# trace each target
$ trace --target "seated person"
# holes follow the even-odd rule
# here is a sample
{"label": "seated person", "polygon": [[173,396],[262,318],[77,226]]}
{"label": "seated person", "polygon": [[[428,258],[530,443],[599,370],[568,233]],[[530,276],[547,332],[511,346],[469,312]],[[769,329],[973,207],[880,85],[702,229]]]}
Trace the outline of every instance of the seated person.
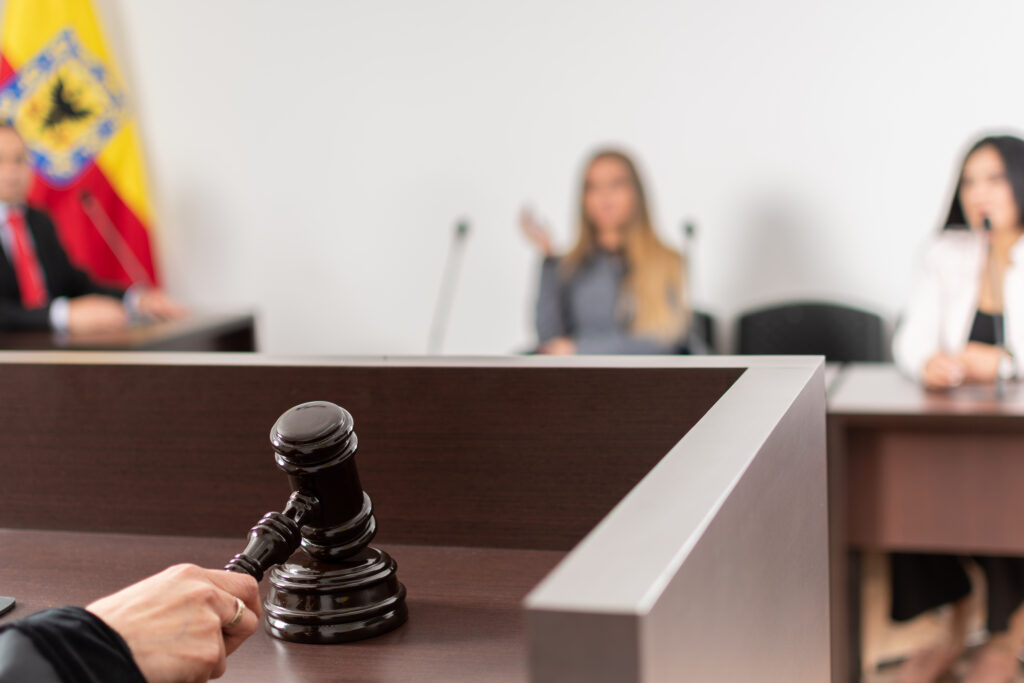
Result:
{"label": "seated person", "polygon": [[133,288],[127,293],[98,285],[84,272],[72,265],[60,243],[53,223],[46,214],[25,204],[32,179],[27,147],[11,124],[0,124],[0,252],[0,331],[56,330],[61,332],[84,333],[116,329],[127,325],[130,311],[155,320],[182,317],[184,310],[159,290]]}
{"label": "seated person", "polygon": [[579,231],[575,247],[562,257],[555,257],[548,232],[525,210],[521,218],[522,230],[544,255],[536,313],[538,352],[544,354],[631,354],[678,353],[686,346],[690,312],[687,305],[683,257],[660,241],[652,225],[643,188],[633,162],[621,152],[607,150],[596,153],[586,166],[580,200]]}
{"label": "seated person", "polygon": [[[922,275],[915,287],[893,341],[893,356],[899,368],[932,390],[943,390],[965,383],[991,383],[1016,376],[1024,351],[1024,264],[1024,140],[1003,136],[982,139],[971,148],[964,161],[946,227],[934,240],[926,254]],[[971,561],[980,566],[987,578],[987,625],[990,638],[976,656],[967,683],[1010,683],[1019,670],[1018,654],[1024,645],[1024,557],[961,556],[899,553],[892,556],[893,618],[908,619],[942,605],[953,604],[951,627],[944,639],[909,659],[899,675],[902,683],[923,683],[940,680],[964,652],[972,587],[963,562]]]}
{"label": "seated person", "polygon": [[139,683],[170,683],[180,681],[206,681],[224,674],[227,658],[257,628],[261,611],[257,581],[247,574],[199,568],[193,565],[177,565],[84,607],[63,607],[40,612],[0,627],[0,683],[96,683],[112,681]]}

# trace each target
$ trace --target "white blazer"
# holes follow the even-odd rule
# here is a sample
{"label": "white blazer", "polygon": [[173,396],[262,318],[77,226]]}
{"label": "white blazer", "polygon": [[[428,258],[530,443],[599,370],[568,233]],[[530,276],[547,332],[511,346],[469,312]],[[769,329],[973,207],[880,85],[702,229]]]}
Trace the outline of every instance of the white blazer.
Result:
{"label": "white blazer", "polygon": [[[915,286],[893,340],[893,360],[903,372],[920,380],[927,361],[938,352],[959,353],[966,347],[976,312],[983,271],[987,258],[987,240],[984,234],[975,230],[946,230],[937,237],[926,252],[923,271]],[[1024,355],[1024,238],[1012,247],[1004,281],[1004,331],[1006,348],[1013,354],[1019,372]]]}

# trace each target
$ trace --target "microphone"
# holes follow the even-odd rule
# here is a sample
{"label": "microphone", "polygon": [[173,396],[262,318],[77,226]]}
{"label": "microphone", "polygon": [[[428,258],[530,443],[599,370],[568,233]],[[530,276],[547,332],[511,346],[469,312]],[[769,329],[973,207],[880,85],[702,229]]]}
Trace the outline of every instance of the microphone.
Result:
{"label": "microphone", "polygon": [[[1004,327],[1003,285],[995,264],[992,240],[992,223],[988,216],[983,217],[982,227],[988,239],[987,250],[990,283],[997,310],[1002,311],[993,317],[993,340],[996,347],[1005,350]],[[997,373],[995,390],[997,398],[1002,399],[1006,394],[1005,380],[1001,373]]]}
{"label": "microphone", "polygon": [[688,218],[683,221],[682,228],[683,247],[682,254],[684,270],[683,275],[683,301],[687,302],[689,309],[689,327],[686,333],[686,339],[685,343],[691,353],[712,353],[710,319],[698,314],[694,307],[693,284],[695,280],[694,273],[694,262],[692,256],[696,233],[696,226],[692,218]]}
{"label": "microphone", "polygon": [[682,255],[685,267],[685,276],[684,285],[688,297],[693,293],[690,287],[693,279],[692,274],[693,266],[691,258],[691,254],[696,231],[695,225],[693,220],[688,218],[684,220],[682,227]]}
{"label": "microphone", "polygon": [[131,281],[132,286],[140,284],[146,287],[153,287],[154,283],[148,273],[100,203],[92,193],[87,190],[82,190],[79,195],[79,202],[84,212],[91,222]]}
{"label": "microphone", "polygon": [[688,297],[692,295],[691,285],[693,280],[693,265],[691,257],[693,246],[695,240],[696,228],[693,220],[688,218],[684,220],[682,227],[682,255],[685,267],[685,277],[684,286]]}
{"label": "microphone", "polygon": [[690,218],[683,221],[682,230],[682,235],[683,253],[687,255],[689,252],[695,237],[696,230],[694,222]]}
{"label": "microphone", "polygon": [[467,220],[463,219],[458,221],[450,244],[443,271],[441,285],[431,324],[428,342],[428,355],[436,355],[440,353],[449,315],[455,292],[455,287],[465,243],[468,238],[469,230],[469,224]]}

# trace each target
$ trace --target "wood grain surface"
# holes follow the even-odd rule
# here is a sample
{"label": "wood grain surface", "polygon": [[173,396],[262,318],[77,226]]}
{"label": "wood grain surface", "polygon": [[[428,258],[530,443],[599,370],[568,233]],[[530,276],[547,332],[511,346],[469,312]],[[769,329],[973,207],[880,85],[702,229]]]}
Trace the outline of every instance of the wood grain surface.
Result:
{"label": "wood grain surface", "polygon": [[207,366],[182,364],[25,364],[0,362],[4,385],[0,414],[0,527],[241,537],[267,510],[281,510],[290,492],[286,476],[275,466],[268,441],[269,429],[280,414],[297,403],[322,399],[340,404],[353,414],[360,445],[357,460],[363,486],[374,502],[381,542],[566,550],[584,536],[707,411],[743,370],[735,368],[658,368],[348,367]]}
{"label": "wood grain surface", "polygon": [[[550,551],[392,545],[382,546],[398,560],[398,576],[408,589],[409,622],[394,632],[369,640],[339,645],[306,645],[277,641],[261,629],[228,659],[228,670],[222,681],[272,681],[276,683],[364,681],[527,681],[523,612],[519,601],[561,558],[563,553]],[[16,597],[17,609],[0,619],[0,624],[43,609],[68,604],[82,605],[178,562],[187,561],[210,567],[222,566],[241,546],[236,539],[14,530],[0,529],[0,594]]]}

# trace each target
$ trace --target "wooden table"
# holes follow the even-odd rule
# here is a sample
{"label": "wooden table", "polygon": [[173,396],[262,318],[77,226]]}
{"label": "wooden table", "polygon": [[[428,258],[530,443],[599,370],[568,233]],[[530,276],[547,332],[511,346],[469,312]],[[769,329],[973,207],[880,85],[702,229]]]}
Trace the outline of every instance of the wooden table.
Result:
{"label": "wooden table", "polygon": [[992,386],[968,386],[945,392],[928,392],[889,365],[854,364],[843,369],[831,385],[828,398],[830,506],[834,598],[837,608],[833,623],[837,638],[849,631],[849,679],[858,681],[859,623],[859,551],[867,550],[1024,555],[1024,537],[1019,528],[1024,514],[1024,386],[1009,384],[1005,398],[998,399]]}
{"label": "wooden table", "polygon": [[255,319],[252,313],[232,314],[195,313],[181,320],[153,323],[139,323],[122,330],[85,334],[63,334],[48,332],[0,332],[0,349],[41,350],[187,351],[233,351],[250,352],[256,350]]}
{"label": "wooden table", "polygon": [[[527,678],[522,598],[565,554],[558,551],[410,545],[381,545],[399,561],[399,577],[408,589],[409,622],[398,630],[372,640],[337,646],[283,644],[261,629],[231,656],[223,681],[327,682],[354,681],[521,681]],[[62,604],[84,604],[173,564],[186,561],[216,568],[242,549],[244,539],[14,530],[0,529],[0,591],[20,600],[10,619]]]}
{"label": "wooden table", "polygon": [[228,660],[227,680],[502,681],[617,683],[692,680],[821,681],[829,678],[824,370],[814,359],[579,358],[433,359],[286,359],[244,354],[0,352],[0,434],[0,591],[21,603],[7,620],[53,605],[87,602],[180,560],[217,567],[243,548],[247,530],[268,510],[281,510],[291,489],[274,464],[267,433],[279,414],[300,401],[333,400],[354,414],[360,479],[373,501],[380,545],[398,561],[398,578],[408,587],[409,622],[393,633],[355,644],[320,646],[279,642],[260,632]]}

